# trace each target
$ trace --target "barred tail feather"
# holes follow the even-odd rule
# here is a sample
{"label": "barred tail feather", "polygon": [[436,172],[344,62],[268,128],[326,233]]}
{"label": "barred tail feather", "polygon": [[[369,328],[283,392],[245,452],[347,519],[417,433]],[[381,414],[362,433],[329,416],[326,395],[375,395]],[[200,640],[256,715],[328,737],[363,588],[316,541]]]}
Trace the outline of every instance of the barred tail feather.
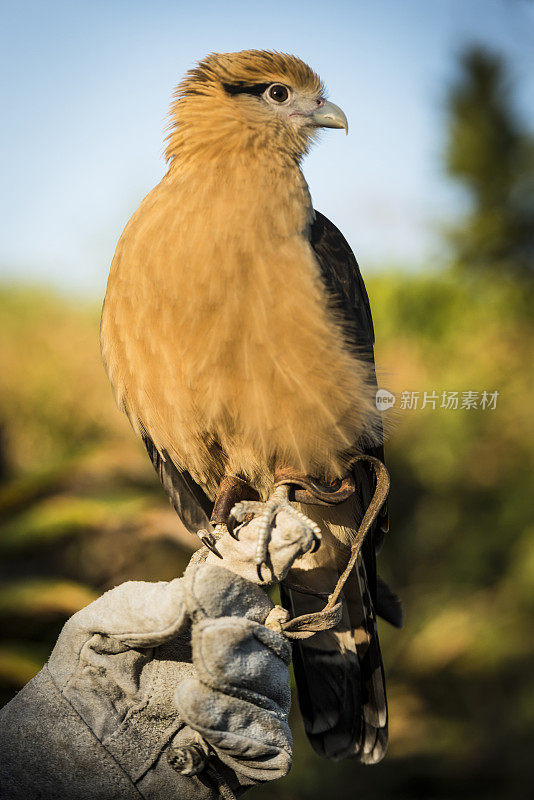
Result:
{"label": "barred tail feather", "polygon": [[[384,675],[373,610],[369,615],[369,594],[365,588],[358,604],[355,599],[361,585],[358,579],[350,589],[349,596],[343,598],[344,618],[337,628],[326,633],[317,634],[310,639],[295,642],[293,648],[293,661],[300,707],[306,732],[313,748],[322,757],[335,761],[355,756],[365,763],[376,763],[382,759],[387,749],[388,733],[388,719]],[[285,586],[281,589],[283,605],[294,615],[322,609],[326,600],[324,596]]]}

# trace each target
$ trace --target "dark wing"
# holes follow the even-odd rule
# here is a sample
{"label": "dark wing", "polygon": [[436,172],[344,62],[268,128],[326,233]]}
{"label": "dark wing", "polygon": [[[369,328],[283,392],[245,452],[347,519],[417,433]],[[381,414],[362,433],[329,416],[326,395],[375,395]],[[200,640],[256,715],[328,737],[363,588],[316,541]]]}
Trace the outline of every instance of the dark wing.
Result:
{"label": "dark wing", "polygon": [[[321,275],[332,302],[343,322],[346,341],[353,352],[369,363],[371,370],[371,378],[376,386],[374,354],[374,329],[368,294],[356,259],[347,241],[337,227],[319,212],[315,211],[315,219],[310,230],[310,242],[321,270]],[[387,502],[381,512],[373,535],[375,550],[379,550],[389,526]],[[363,439],[357,444],[359,450],[384,461],[384,449],[382,443],[372,443]],[[376,587],[370,587],[372,595],[376,601]]]}
{"label": "dark wing", "polygon": [[191,532],[195,534],[202,529],[209,529],[209,521],[213,507],[213,503],[200,486],[196,483],[188,472],[177,468],[168,455],[159,453],[149,436],[145,434],[142,438],[156,472],[173,506],[185,527]]}
{"label": "dark wing", "polygon": [[336,226],[319,212],[315,211],[315,219],[310,230],[310,241],[321,270],[323,280],[337,308],[341,313],[346,329],[346,335],[349,343],[356,352],[374,364],[373,346],[375,337],[373,323],[367,291],[356,260],[346,240]]}

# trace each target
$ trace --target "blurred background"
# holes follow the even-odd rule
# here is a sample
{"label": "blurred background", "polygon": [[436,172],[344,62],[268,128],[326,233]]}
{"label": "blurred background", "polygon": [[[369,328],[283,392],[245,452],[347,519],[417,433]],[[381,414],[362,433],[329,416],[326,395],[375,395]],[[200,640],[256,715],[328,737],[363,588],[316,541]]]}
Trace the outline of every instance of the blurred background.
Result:
{"label": "blurred background", "polygon": [[250,797],[433,800],[437,798],[528,798],[534,781],[534,674],[532,613],[534,609],[533,464],[532,308],[534,263],[534,4],[527,0],[386,0],[342,2],[187,3],[164,1],[21,2],[3,4],[1,161],[4,173],[0,241],[0,701],[5,702],[42,666],[66,618],[106,589],[128,579],[171,579],[182,571],[195,544],[170,509],[140,444],[115,406],[99,358],[99,316],[110,259],[125,222],[166,169],[161,156],[166,111],[173,87],[185,70],[206,53],[255,47],[294,52],[318,70],[352,126],[349,138],[330,131],[303,165],[316,207],[335,221],[350,241],[366,279],[375,319],[377,365],[384,386],[396,395],[386,452],[392,477],[390,535],[380,557],[380,571],[405,600],[406,624],[404,630],[380,629],[390,696],[391,742],[388,758],[377,767],[325,763],[312,754],[294,710],[295,767],[285,780],[256,790]]}

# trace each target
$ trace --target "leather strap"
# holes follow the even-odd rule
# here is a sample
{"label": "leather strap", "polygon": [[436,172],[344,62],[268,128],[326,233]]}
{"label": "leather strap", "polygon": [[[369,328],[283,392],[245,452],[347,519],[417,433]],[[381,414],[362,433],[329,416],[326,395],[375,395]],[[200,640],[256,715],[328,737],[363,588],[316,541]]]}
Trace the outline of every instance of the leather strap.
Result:
{"label": "leather strap", "polygon": [[322,505],[336,505],[348,499],[355,491],[355,482],[353,476],[349,473],[342,478],[335,479],[329,483],[324,483],[314,477],[299,472],[290,467],[278,467],[276,471],[274,488],[283,485],[289,486],[289,500],[302,503]]}
{"label": "leather strap", "polygon": [[366,462],[372,466],[375,473],[376,483],[375,490],[351,546],[351,554],[347,564],[325,606],[321,611],[303,615],[284,621],[280,621],[280,631],[290,639],[299,639],[308,638],[318,631],[328,630],[334,627],[340,622],[342,613],[342,605],[338,601],[344,586],[354,568],[361,550],[365,537],[376,519],[388,495],[390,484],[389,474],[384,464],[378,459],[372,456],[361,455],[354,458],[352,464]]}

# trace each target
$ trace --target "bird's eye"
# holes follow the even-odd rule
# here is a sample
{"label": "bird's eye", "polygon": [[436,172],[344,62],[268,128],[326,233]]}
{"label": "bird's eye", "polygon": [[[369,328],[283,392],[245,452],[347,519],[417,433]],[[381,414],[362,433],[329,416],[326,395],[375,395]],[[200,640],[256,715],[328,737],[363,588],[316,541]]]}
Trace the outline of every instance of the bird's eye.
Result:
{"label": "bird's eye", "polygon": [[274,84],[269,87],[268,92],[268,97],[278,103],[282,103],[286,101],[289,97],[289,90],[285,85],[281,84]]}

